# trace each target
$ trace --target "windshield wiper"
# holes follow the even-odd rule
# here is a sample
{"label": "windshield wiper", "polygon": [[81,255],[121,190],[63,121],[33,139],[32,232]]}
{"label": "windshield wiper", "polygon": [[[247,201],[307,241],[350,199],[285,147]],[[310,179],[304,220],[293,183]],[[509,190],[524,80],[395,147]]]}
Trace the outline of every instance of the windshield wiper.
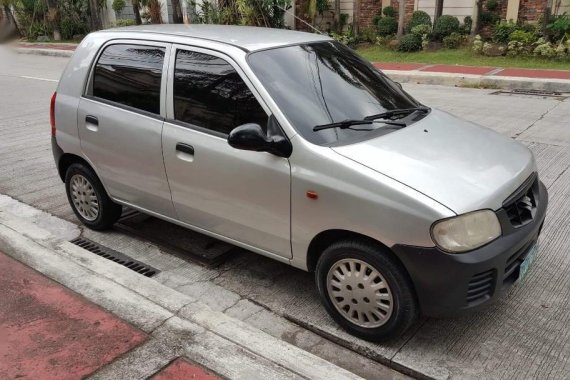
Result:
{"label": "windshield wiper", "polygon": [[[377,122],[373,120],[364,119],[362,120],[346,120],[339,122],[332,123],[321,125],[315,126],[312,131],[317,131],[334,128],[347,129],[352,126],[359,125],[367,125],[375,123],[381,123],[390,125],[394,125],[404,127],[407,125],[405,123],[396,121],[386,121],[382,120]],[[360,129],[365,131],[369,129]],[[358,129],[352,129],[355,130],[360,130]]]}
{"label": "windshield wiper", "polygon": [[373,120],[385,118],[388,118],[399,115],[404,115],[412,113],[418,111],[427,112],[431,111],[429,107],[421,106],[422,107],[418,107],[403,109],[395,109],[381,113],[368,116],[363,119],[366,120]]}

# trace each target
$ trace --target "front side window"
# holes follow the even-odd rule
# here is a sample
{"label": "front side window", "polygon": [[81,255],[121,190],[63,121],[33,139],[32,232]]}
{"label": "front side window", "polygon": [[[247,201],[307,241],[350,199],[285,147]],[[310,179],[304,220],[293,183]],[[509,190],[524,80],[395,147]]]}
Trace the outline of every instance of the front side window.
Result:
{"label": "front side window", "polygon": [[162,71],[165,52],[165,48],[161,47],[121,44],[107,46],[101,55],[95,67],[93,79],[93,96],[156,114],[160,114],[160,95]]}
{"label": "front side window", "polygon": [[314,131],[315,126],[351,120],[359,120],[368,116],[396,109],[407,109],[420,106],[420,104],[396,84],[347,47],[339,43],[326,41],[277,48],[251,53],[248,58],[250,66],[261,82],[296,130],[307,140],[320,145],[344,143],[368,136],[378,136],[376,128],[382,128],[381,124],[358,126],[350,129],[337,128]]}
{"label": "front side window", "polygon": [[226,135],[237,126],[247,123],[257,123],[266,131],[268,116],[238,73],[229,63],[218,57],[198,52],[180,50],[176,56],[173,91],[175,120],[187,123]]}

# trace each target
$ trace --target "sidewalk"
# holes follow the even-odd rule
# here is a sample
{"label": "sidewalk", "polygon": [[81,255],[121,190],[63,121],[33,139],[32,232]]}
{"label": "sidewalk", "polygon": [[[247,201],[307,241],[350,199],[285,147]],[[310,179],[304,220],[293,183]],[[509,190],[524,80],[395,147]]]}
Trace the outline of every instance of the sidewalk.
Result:
{"label": "sidewalk", "polygon": [[[0,268],[4,269],[0,280],[0,334],[3,338],[0,342],[0,373],[8,379],[80,379],[93,373],[149,339],[148,335],[78,295],[5,254],[0,251]],[[177,358],[158,372],[152,379],[218,379],[219,377],[195,364],[181,358]]]}
{"label": "sidewalk", "polygon": [[0,268],[4,269],[0,281],[0,378],[43,379],[73,380],[88,377],[92,379],[215,379],[219,378],[242,379],[361,379],[353,373],[222,312],[214,310],[196,298],[179,292],[143,275],[88,251],[68,241],[78,236],[80,231],[72,224],[40,212],[7,197],[0,196]]}

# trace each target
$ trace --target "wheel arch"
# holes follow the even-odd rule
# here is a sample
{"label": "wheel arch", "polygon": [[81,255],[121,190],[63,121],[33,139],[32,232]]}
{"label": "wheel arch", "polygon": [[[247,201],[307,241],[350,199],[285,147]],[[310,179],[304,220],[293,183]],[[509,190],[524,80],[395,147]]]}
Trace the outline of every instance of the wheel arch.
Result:
{"label": "wheel arch", "polygon": [[319,258],[325,249],[335,242],[352,239],[358,239],[380,247],[402,265],[409,277],[409,274],[405,265],[395,253],[387,246],[378,240],[363,234],[349,230],[339,229],[330,229],[321,232],[312,239],[309,245],[307,253],[307,268],[309,272],[314,272]]}
{"label": "wheel arch", "polygon": [[96,173],[93,167],[88,161],[81,157],[77,155],[70,153],[64,153],[59,159],[57,165],[58,173],[62,181],[65,182],[65,178],[67,170],[71,165],[75,163],[79,163],[84,165],[88,167]]}

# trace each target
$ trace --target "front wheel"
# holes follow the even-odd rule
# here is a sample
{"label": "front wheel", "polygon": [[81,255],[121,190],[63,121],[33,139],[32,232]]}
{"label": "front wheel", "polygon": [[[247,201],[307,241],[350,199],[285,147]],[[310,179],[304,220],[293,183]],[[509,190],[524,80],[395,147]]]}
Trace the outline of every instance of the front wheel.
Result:
{"label": "front wheel", "polygon": [[92,169],[82,164],[77,163],[71,165],[67,170],[65,180],[66,191],[69,202],[75,214],[83,224],[92,229],[97,230],[103,230],[111,227],[119,218],[122,212],[122,206],[113,202],[107,194],[103,186]]}
{"label": "front wheel", "polygon": [[408,276],[402,265],[380,246],[354,240],[335,243],[327,248],[320,257],[316,269],[316,281],[320,295],[326,309],[335,321],[353,335],[369,341],[380,341],[401,335],[417,320],[418,308],[413,288]]}

